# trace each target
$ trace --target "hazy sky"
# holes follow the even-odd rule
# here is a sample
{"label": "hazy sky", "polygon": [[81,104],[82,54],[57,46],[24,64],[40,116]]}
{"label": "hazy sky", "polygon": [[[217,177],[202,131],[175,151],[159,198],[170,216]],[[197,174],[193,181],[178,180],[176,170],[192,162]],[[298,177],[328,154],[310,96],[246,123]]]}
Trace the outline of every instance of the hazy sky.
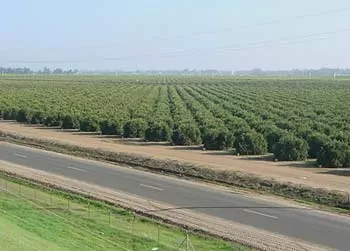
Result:
{"label": "hazy sky", "polygon": [[27,66],[31,68],[54,67],[86,69],[182,69],[186,68],[209,69],[249,69],[257,67],[267,69],[314,68],[329,67],[350,67],[350,2],[346,0],[215,0],[147,0],[142,1],[128,0],[69,0],[52,1],[42,0],[0,0],[1,5],[0,24],[0,66]]}

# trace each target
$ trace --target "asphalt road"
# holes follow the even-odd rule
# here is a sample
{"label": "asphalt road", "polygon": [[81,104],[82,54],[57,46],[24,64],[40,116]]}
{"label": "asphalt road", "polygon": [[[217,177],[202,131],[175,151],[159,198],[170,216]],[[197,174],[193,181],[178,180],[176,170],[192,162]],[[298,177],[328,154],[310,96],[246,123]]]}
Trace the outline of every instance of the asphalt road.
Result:
{"label": "asphalt road", "polygon": [[276,203],[251,198],[247,195],[237,194],[179,179],[136,170],[125,167],[110,168],[110,165],[105,163],[81,159],[73,157],[5,143],[0,143],[0,159],[9,162],[53,173],[137,195],[182,207],[204,207],[195,210],[211,215],[288,236],[346,251],[350,250],[350,217],[339,216],[303,208],[289,208]]}

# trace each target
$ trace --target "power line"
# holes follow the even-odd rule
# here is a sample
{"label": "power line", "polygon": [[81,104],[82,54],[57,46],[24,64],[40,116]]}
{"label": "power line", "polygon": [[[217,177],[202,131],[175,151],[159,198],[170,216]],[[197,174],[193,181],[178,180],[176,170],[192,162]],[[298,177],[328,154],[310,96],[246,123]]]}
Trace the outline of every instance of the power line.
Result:
{"label": "power line", "polygon": [[[341,29],[334,31],[319,33],[313,33],[305,35],[282,38],[277,40],[264,40],[256,42],[248,43],[242,46],[238,45],[229,45],[212,48],[200,49],[195,49],[172,52],[158,56],[164,58],[170,57],[187,56],[195,55],[199,53],[204,53],[208,54],[208,50],[214,49],[217,52],[240,51],[250,49],[260,48],[264,48],[281,44],[287,44],[302,43],[308,41],[323,40],[329,38],[320,36],[330,36],[335,35],[339,33],[346,32],[350,32],[350,28],[348,29]],[[147,53],[143,54],[139,54],[134,56],[124,57],[117,57],[105,58],[102,60],[113,61],[121,61],[140,58],[138,57],[143,56],[150,56],[155,57],[154,53]]]}
{"label": "power line", "polygon": [[184,50],[166,53],[158,56],[154,55],[154,53],[142,53],[137,55],[121,57],[117,57],[95,58],[91,59],[69,60],[4,60],[1,62],[12,63],[37,64],[50,63],[54,64],[61,63],[84,63],[94,61],[125,61],[138,59],[138,58],[147,56],[159,58],[173,58],[187,56],[194,56],[199,54],[203,55],[203,54],[207,55],[209,50],[213,50],[215,54],[226,52],[234,52],[252,49],[267,48],[273,46],[285,45],[294,44],[300,44],[312,41],[319,41],[327,39],[337,34],[341,33],[350,32],[350,28],[348,29],[339,29],[339,30],[320,33],[313,33],[305,35],[296,36],[283,38],[276,40],[266,40],[244,44],[245,45],[231,45],[221,46],[213,48]]}
{"label": "power line", "polygon": [[[194,32],[190,35],[170,36],[163,37],[163,36],[153,37],[146,40],[141,41],[143,42],[151,41],[158,40],[156,41],[178,40],[189,39],[203,36],[204,35],[212,35],[220,33],[230,33],[235,31],[235,29],[242,29],[260,27],[277,24],[280,24],[286,21],[303,19],[317,17],[332,14],[336,14],[348,12],[350,11],[350,7],[341,8],[324,11],[311,13],[302,15],[298,15],[289,17],[283,19],[279,19],[268,21],[260,21],[252,24],[244,25],[235,25],[235,27],[225,28],[219,30],[211,31],[202,31]],[[128,43],[114,42],[108,44],[100,45],[91,45],[75,47],[67,48],[53,48],[55,47],[50,48],[38,49],[39,50],[60,50],[83,49],[100,49],[113,47],[118,46],[125,46],[129,45],[132,41],[128,41]],[[13,50],[20,50],[26,48],[10,48]],[[135,41],[133,42],[139,42],[139,40]]]}
{"label": "power line", "polygon": [[[325,15],[346,12],[350,11],[350,7],[346,7],[348,8],[343,8],[330,10],[321,12],[307,14],[303,15],[299,15],[287,18],[285,20],[281,19],[279,19],[263,22],[265,21],[261,21],[253,24],[243,25],[236,25],[235,29],[236,28],[241,28],[241,29],[258,27],[263,26],[277,24],[281,24],[282,21],[288,20],[301,19],[313,17],[317,17]],[[235,28],[227,28],[220,31],[218,31],[196,32],[191,34],[190,36],[176,36],[165,38],[166,40],[171,39],[183,39],[200,36],[203,35],[209,35],[213,34],[222,33],[233,32]]]}
{"label": "power line", "polygon": [[[198,37],[205,35],[211,35],[221,33],[225,33],[234,32],[236,28],[241,29],[259,27],[265,26],[269,25],[280,24],[286,20],[303,19],[307,18],[323,16],[324,15],[341,13],[350,11],[350,7],[341,8],[325,11],[294,16],[284,19],[279,19],[268,21],[260,21],[256,23],[252,24],[244,25],[236,25],[232,28],[225,28],[218,31],[205,31],[195,32],[190,35],[175,36],[161,37],[154,37],[149,39],[149,41],[157,40],[160,41],[175,40],[188,39]],[[79,47],[82,48],[94,48],[98,49],[111,47],[120,45],[124,44],[116,43],[111,43],[108,45],[99,45],[95,46]]]}
{"label": "power line", "polygon": [[[240,51],[249,49],[264,48],[281,45],[294,44],[298,44],[310,41],[319,41],[324,40],[330,38],[330,37],[343,32],[350,32],[350,29],[341,29],[343,30],[339,30],[330,32],[319,33],[307,34],[307,35],[284,38],[277,40],[266,40],[257,42],[247,43],[246,45],[242,46],[223,46],[215,48],[215,53],[218,53],[232,51],[230,52],[236,51]],[[203,53],[203,51],[197,50],[197,52],[191,51],[186,52],[185,55],[194,55],[199,53]],[[172,57],[178,55],[168,55],[168,56]]]}

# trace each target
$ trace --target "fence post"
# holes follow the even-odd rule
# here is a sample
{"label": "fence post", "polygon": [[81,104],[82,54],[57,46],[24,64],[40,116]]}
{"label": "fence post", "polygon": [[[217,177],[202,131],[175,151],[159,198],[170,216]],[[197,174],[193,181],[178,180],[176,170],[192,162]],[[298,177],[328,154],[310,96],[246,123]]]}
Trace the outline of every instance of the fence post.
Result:
{"label": "fence post", "polygon": [[189,249],[189,238],[188,231],[186,231],[186,251],[190,250]]}
{"label": "fence post", "polygon": [[88,218],[90,218],[90,201],[88,201]]}
{"label": "fence post", "polygon": [[36,189],[34,189],[34,200],[36,200],[37,196]]}
{"label": "fence post", "polygon": [[8,188],[7,179],[5,179],[5,191],[8,191]]}
{"label": "fence post", "polygon": [[193,251],[195,250],[190,240],[188,230],[186,230],[186,233],[185,238],[178,247],[178,251],[179,250],[184,246],[186,249],[186,251],[193,250]]}
{"label": "fence post", "polygon": [[350,193],[348,192],[347,191],[347,197],[348,201],[347,202],[349,210],[350,208]]}
{"label": "fence post", "polygon": [[158,222],[157,227],[157,241],[159,247],[160,237],[160,225]]}
{"label": "fence post", "polygon": [[21,184],[19,184],[19,195],[21,195]]}
{"label": "fence post", "polygon": [[111,210],[109,210],[109,226],[111,223]]}
{"label": "fence post", "polygon": [[134,227],[135,223],[136,217],[134,214],[132,224],[132,234],[134,234],[134,229],[135,225]]}
{"label": "fence post", "polygon": [[69,198],[67,198],[67,208],[69,211],[70,207]]}
{"label": "fence post", "polygon": [[53,206],[53,196],[51,192],[50,194],[50,204],[52,208]]}

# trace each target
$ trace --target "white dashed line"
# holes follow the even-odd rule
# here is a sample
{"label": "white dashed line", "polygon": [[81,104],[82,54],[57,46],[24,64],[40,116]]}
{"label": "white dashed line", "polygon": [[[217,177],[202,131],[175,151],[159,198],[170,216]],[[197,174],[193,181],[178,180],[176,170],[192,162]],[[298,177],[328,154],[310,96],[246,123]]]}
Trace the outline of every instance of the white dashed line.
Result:
{"label": "white dashed line", "polygon": [[242,209],[243,211],[259,215],[275,219],[278,219],[278,217],[262,213],[246,209]]}
{"label": "white dashed line", "polygon": [[140,184],[140,186],[152,189],[160,191],[163,191],[164,189],[153,186],[142,184]]}
{"label": "white dashed line", "polygon": [[27,156],[19,153],[14,153],[15,156],[22,158],[27,158]]}
{"label": "white dashed line", "polygon": [[86,170],[75,167],[71,166],[68,166],[67,168],[78,171],[85,172],[86,172]]}

